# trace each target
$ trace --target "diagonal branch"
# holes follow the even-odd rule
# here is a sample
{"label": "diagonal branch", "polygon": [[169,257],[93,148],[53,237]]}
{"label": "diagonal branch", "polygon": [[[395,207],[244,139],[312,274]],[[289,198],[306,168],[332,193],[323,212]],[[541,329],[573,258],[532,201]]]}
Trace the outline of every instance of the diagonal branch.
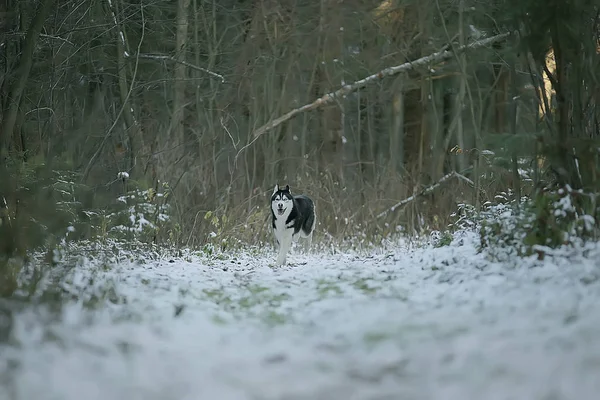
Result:
{"label": "diagonal branch", "polygon": [[435,183],[425,188],[419,192],[408,197],[397,203],[393,206],[377,215],[376,218],[378,219],[382,217],[391,212],[394,212],[396,209],[401,208],[413,202],[418,198],[429,194],[433,192],[439,188],[445,183],[454,178],[466,182],[469,186],[474,187],[474,182],[465,176],[460,174],[455,171],[452,171],[444,176],[439,180]]}
{"label": "diagonal branch", "polygon": [[447,60],[463,52],[488,46],[492,44],[506,39],[511,33],[503,33],[492,37],[476,41],[469,44],[457,47],[455,51],[442,50],[427,56],[400,65],[387,68],[377,73],[350,84],[346,85],[334,92],[328,93],[313,102],[292,110],[260,127],[254,131],[253,135],[255,139],[293,117],[301,113],[315,109],[322,106],[333,102],[337,98],[345,96],[362,88],[375,81],[420,67],[427,66]]}

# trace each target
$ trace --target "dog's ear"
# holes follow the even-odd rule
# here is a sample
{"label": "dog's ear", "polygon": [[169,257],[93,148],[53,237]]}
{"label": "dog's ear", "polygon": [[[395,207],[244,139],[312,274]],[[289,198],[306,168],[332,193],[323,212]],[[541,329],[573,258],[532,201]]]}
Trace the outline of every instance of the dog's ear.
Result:
{"label": "dog's ear", "polygon": [[279,186],[277,183],[274,188],[273,194],[274,194],[279,190]]}
{"label": "dog's ear", "polygon": [[286,185],[286,186],[285,190],[291,193],[289,185]]}

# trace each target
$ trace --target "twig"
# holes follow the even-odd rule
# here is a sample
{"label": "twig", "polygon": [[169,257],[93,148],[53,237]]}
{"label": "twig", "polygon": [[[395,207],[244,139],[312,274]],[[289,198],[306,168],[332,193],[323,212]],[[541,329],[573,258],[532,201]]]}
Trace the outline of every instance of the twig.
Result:
{"label": "twig", "polygon": [[25,114],[26,116],[30,114],[35,112],[46,111],[50,111],[50,113],[54,115],[55,113],[55,112],[52,108],[48,107],[41,107],[34,109],[30,110]]}
{"label": "twig", "polygon": [[380,218],[384,216],[390,212],[393,212],[397,209],[405,206],[416,200],[418,198],[426,195],[431,193],[440,187],[445,183],[451,179],[456,178],[463,181],[467,183],[472,187],[474,187],[474,182],[465,176],[460,174],[455,171],[452,171],[443,177],[435,183],[429,186],[417,193],[397,203],[393,206],[377,215],[376,218]]}
{"label": "twig", "polygon": [[[220,123],[223,128],[227,133],[232,142],[232,144],[234,148],[234,150],[237,150],[237,146],[233,137],[229,130],[225,125],[222,116],[220,119]],[[239,141],[238,142],[239,144]]]}
{"label": "twig", "polygon": [[272,129],[295,116],[301,113],[315,109],[319,107],[333,102],[337,98],[345,96],[362,88],[373,82],[388,76],[393,76],[406,71],[413,70],[418,67],[426,66],[431,64],[438,63],[451,58],[455,55],[465,51],[484,47],[503,40],[508,37],[511,33],[503,33],[492,37],[476,41],[469,44],[457,47],[455,51],[450,51],[443,49],[435,53],[400,65],[387,68],[351,84],[346,85],[334,92],[327,93],[313,102],[292,110],[260,127],[254,131],[253,136],[257,138]]}
{"label": "twig", "polygon": [[193,234],[194,234],[194,230],[197,222],[198,216],[203,210],[199,210],[196,214],[194,220],[194,222],[186,243],[186,247],[189,247],[189,243]]}
{"label": "twig", "polygon": [[221,75],[202,67],[197,66],[188,62],[181,60],[179,60],[174,57],[166,55],[140,54],[139,54],[136,56],[142,59],[161,60],[165,60],[181,64],[198,71],[204,72],[212,76],[220,79],[223,84],[225,82],[225,78]]}

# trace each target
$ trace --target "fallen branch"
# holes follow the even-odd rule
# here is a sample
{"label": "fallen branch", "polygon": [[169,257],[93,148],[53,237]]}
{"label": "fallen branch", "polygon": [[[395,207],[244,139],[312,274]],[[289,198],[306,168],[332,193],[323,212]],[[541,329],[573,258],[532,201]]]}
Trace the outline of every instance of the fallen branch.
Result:
{"label": "fallen branch", "polygon": [[445,49],[424,57],[400,65],[387,68],[377,73],[348,85],[346,85],[336,91],[324,95],[313,102],[292,110],[260,127],[254,131],[253,135],[255,139],[298,114],[315,109],[326,104],[333,103],[336,98],[345,96],[366,86],[370,83],[381,79],[388,76],[391,76],[420,67],[441,62],[465,51],[484,47],[503,40],[508,37],[511,33],[504,33],[485,39],[476,41],[459,47],[453,52]]}
{"label": "fallen branch", "polygon": [[431,193],[440,187],[449,180],[453,178],[464,181],[472,187],[474,187],[474,182],[465,176],[460,174],[455,171],[453,171],[442,177],[439,181],[429,186],[417,193],[399,202],[390,208],[382,212],[375,217],[380,218],[384,216],[390,212],[393,212],[397,209],[405,206],[416,200],[418,198],[427,195]]}

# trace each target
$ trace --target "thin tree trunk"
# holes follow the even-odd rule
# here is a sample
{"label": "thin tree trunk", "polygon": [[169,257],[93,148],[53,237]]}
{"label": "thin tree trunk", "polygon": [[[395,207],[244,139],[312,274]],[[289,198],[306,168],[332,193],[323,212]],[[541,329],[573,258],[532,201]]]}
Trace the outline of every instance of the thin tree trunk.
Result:
{"label": "thin tree trunk", "polygon": [[[332,61],[341,59],[340,49],[343,43],[343,39],[340,35],[342,19],[336,3],[332,0],[325,0],[324,10],[322,11],[326,22],[325,27],[322,51],[322,59],[326,62],[320,66],[320,80],[319,87],[322,95],[330,91],[334,85],[341,80],[341,68]],[[321,158],[323,165],[331,171],[335,171],[336,179],[343,179],[343,170],[341,166],[343,162],[342,125],[343,114],[342,107],[341,98],[335,98],[334,102],[323,109],[321,122],[323,149],[321,152]]]}
{"label": "thin tree trunk", "polygon": [[4,116],[0,129],[0,154],[8,149],[10,143],[13,138],[15,125],[19,111],[21,99],[30,73],[33,62],[33,58],[38,38],[54,0],[41,0],[35,15],[31,23],[25,38],[24,44],[17,68],[18,72],[17,77],[10,87],[8,96],[3,114]]}
{"label": "thin tree trunk", "polygon": [[[515,64],[513,60],[510,65],[511,110],[510,130],[512,135],[517,135],[517,82],[516,83],[517,78]],[[512,150],[512,156],[513,184],[513,188],[518,206],[520,204],[521,192],[520,178],[518,168],[517,150]]]}
{"label": "thin tree trunk", "polygon": [[[185,141],[184,134],[184,115],[186,66],[180,63],[176,63],[174,67],[174,85],[172,115],[170,132],[175,144],[179,147],[176,154],[181,154],[183,151],[183,145]],[[188,33],[188,11],[191,0],[178,0],[177,15],[176,40],[176,58],[179,60],[184,60]]]}
{"label": "thin tree trunk", "polygon": [[[301,172],[303,176],[306,172],[308,146],[309,130],[310,123],[308,114],[305,113],[300,140],[300,144]],[[320,72],[319,57],[314,57],[314,62],[311,70],[309,82],[306,93],[307,95],[307,101],[309,101],[313,95],[320,96],[320,78],[319,80]],[[320,0],[319,17],[319,23],[317,36],[317,40],[315,48],[315,54],[323,54],[324,49],[323,49],[325,38],[325,9],[326,7],[325,0]],[[320,122],[316,122],[317,126]]]}
{"label": "thin tree trunk", "polygon": [[420,93],[421,115],[418,150],[418,172],[415,184],[415,188],[419,187],[423,180],[424,153],[427,140],[426,137],[430,131],[428,116],[430,108],[430,104],[429,100],[430,94],[429,86],[426,80],[422,79],[421,84]]}
{"label": "thin tree trunk", "polygon": [[[129,143],[129,150],[130,160],[129,171],[133,176],[137,178],[137,174],[138,168],[134,168],[137,164],[136,153],[140,151],[142,146],[142,135],[140,127],[134,116],[132,109],[130,95],[130,88],[127,81],[127,70],[125,60],[125,53],[130,51],[126,48],[127,44],[125,41],[125,33],[117,19],[117,10],[112,10],[114,22],[117,29],[117,39],[116,37],[117,51],[118,79],[120,96],[123,107],[123,114],[128,133]],[[142,19],[144,18],[143,13],[143,8],[141,8],[142,12]],[[140,46],[143,39],[143,35],[140,41]],[[132,79],[132,85],[135,78],[135,75]],[[145,20],[141,22],[145,25]],[[139,55],[139,50],[135,52]]]}
{"label": "thin tree trunk", "polygon": [[[456,129],[457,131],[457,143],[460,148],[464,150],[465,144],[464,138],[463,117],[463,108],[466,91],[466,80],[467,78],[464,72],[466,68],[466,58],[463,52],[459,57],[461,65],[463,66],[463,70],[459,79],[459,90],[455,106]],[[459,28],[458,32],[459,46],[464,46],[465,42],[465,38],[463,26],[464,4],[464,0],[460,0],[459,7]],[[465,158],[462,154],[458,154],[458,163],[459,171],[464,171],[466,167],[466,162]]]}
{"label": "thin tree trunk", "polygon": [[399,86],[393,94],[393,125],[390,137],[390,159],[393,171],[402,173],[404,161],[404,86],[403,77],[401,77]]}
{"label": "thin tree trunk", "polygon": [[443,167],[445,159],[445,150],[443,146],[444,140],[443,136],[444,132],[443,109],[443,81],[439,80],[429,80],[430,93],[431,99],[431,107],[428,113],[428,118],[430,122],[429,128],[431,147],[432,152],[430,161],[431,167],[431,180],[438,180],[443,174]]}
{"label": "thin tree trunk", "polygon": [[[556,97],[558,113],[558,137],[557,137],[559,165],[559,172],[562,180],[577,189],[581,187],[581,183],[577,176],[572,159],[572,152],[569,146],[570,131],[569,110],[571,103],[571,96],[569,96],[567,84],[567,67],[568,63],[564,54],[558,26],[554,26],[551,30],[552,45],[556,63],[556,75],[553,81]],[[557,20],[556,25],[560,24]]]}

